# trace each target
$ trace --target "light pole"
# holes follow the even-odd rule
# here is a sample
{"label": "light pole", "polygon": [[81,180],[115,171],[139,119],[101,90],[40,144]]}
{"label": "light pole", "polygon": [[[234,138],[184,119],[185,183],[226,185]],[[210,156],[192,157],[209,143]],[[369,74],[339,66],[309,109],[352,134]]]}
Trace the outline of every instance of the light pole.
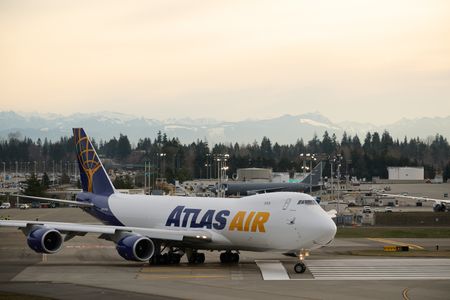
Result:
{"label": "light pole", "polygon": [[2,162],[3,164],[3,185],[5,185],[6,179],[6,162]]}
{"label": "light pole", "polygon": [[[16,166],[16,188],[18,191],[19,186],[18,188],[18,163],[17,161],[15,162]],[[19,198],[17,195],[16,200],[16,207],[19,207]]]}
{"label": "light pole", "polygon": [[228,168],[227,163],[229,158],[229,154],[225,154],[224,156],[223,171],[223,179],[226,180],[226,175]]}
{"label": "light pole", "polygon": [[162,178],[165,178],[165,161],[166,153],[160,153],[161,158],[162,156],[162,161],[161,174]]}
{"label": "light pole", "polygon": [[313,171],[312,162],[315,161],[316,161],[316,156],[315,158],[314,153],[311,157],[310,162],[310,194],[312,194],[312,181]]}
{"label": "light pole", "polygon": [[218,154],[214,157],[217,163],[217,171],[218,187],[218,191],[219,197],[222,197],[223,190],[222,189],[222,180],[224,180],[226,175],[226,170],[227,172],[228,168],[226,164],[229,158],[229,154]]}
{"label": "light pole", "polygon": [[210,174],[209,176],[209,170],[210,164],[209,163],[205,163],[205,165],[204,165],[206,169],[206,179],[209,179]]}
{"label": "light pole", "polygon": [[337,204],[338,202],[337,211],[337,215],[339,215],[339,210],[340,192],[340,175],[341,159],[342,157],[339,153],[337,156],[338,163],[337,170],[338,189],[337,194]]}
{"label": "light pole", "polygon": [[16,173],[15,171],[16,175],[15,173],[16,181],[16,186],[18,182],[18,161],[15,161],[16,169]]}
{"label": "light pole", "polygon": [[147,187],[147,161],[144,161],[144,193],[146,193]]}
{"label": "light pole", "polygon": [[305,173],[306,167],[306,156],[307,156],[311,155],[309,153],[305,154],[306,153],[300,153],[300,158],[303,162],[303,168],[302,166],[303,174],[303,179],[306,175],[306,171]]}
{"label": "light pole", "polygon": [[330,158],[330,179],[331,183],[330,181],[331,193],[331,199],[334,200],[333,187],[334,187],[333,178],[334,174],[333,173],[333,168],[334,160]]}
{"label": "light pole", "polygon": [[[312,194],[312,185],[313,167],[313,161],[316,161],[317,159],[315,155],[317,154],[305,153],[301,153],[300,155],[300,159],[303,160],[303,165],[304,179],[306,176],[306,172],[304,171],[309,169],[310,176],[309,181],[309,186],[310,194]],[[306,161],[309,161],[309,168],[307,167],[306,166]]]}
{"label": "light pole", "polygon": [[148,182],[149,194],[150,194],[152,182],[151,171],[151,158],[150,156],[150,161],[148,161],[148,171],[149,175]]}

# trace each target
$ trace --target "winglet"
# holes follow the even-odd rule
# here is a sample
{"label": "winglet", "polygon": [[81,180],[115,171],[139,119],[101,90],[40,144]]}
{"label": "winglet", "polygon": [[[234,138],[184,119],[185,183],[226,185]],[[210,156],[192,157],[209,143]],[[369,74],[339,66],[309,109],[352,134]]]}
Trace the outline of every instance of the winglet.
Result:
{"label": "winglet", "polygon": [[73,128],[74,139],[76,146],[77,159],[80,171],[80,175],[83,191],[101,195],[108,196],[115,193],[115,189],[102,164],[89,138],[86,134],[83,128]]}

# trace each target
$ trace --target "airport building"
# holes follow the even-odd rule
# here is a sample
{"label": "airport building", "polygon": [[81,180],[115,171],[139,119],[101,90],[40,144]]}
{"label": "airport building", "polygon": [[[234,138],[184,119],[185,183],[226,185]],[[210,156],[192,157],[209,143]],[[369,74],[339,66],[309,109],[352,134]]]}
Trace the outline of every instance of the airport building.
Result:
{"label": "airport building", "polygon": [[424,167],[388,167],[388,179],[398,181],[396,180],[407,181],[413,180],[416,181],[424,180]]}
{"label": "airport building", "polygon": [[270,182],[272,179],[272,169],[264,168],[243,168],[237,170],[237,180],[242,181],[253,181]]}

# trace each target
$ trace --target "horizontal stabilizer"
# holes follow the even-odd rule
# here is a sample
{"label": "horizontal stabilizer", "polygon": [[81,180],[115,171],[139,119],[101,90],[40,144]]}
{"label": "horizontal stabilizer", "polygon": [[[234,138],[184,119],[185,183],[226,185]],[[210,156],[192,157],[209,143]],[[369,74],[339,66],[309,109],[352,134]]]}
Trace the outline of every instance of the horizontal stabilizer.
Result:
{"label": "horizontal stabilizer", "polygon": [[32,196],[15,194],[11,194],[9,195],[15,197],[26,198],[41,201],[46,201],[59,203],[70,204],[75,205],[81,207],[91,207],[94,205],[91,203],[82,202],[76,201],[66,200],[50,198]]}

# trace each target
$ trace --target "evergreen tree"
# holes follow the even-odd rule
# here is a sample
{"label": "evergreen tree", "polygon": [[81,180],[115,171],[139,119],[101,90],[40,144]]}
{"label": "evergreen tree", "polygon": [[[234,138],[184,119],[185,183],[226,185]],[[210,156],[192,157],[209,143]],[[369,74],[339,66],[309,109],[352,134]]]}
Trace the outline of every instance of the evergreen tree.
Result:
{"label": "evergreen tree", "polygon": [[44,188],[44,189],[48,189],[50,185],[50,180],[47,174],[48,173],[44,173],[41,180],[41,183]]}
{"label": "evergreen tree", "polygon": [[46,189],[37,178],[35,174],[32,174],[31,177],[26,180],[26,187],[24,191],[24,194],[30,196],[43,197]]}
{"label": "evergreen tree", "polygon": [[448,180],[450,177],[450,160],[445,167],[444,171],[443,172],[443,178],[444,182],[448,182]]}
{"label": "evergreen tree", "polygon": [[117,147],[117,155],[119,159],[123,159],[130,155],[131,153],[131,145],[129,141],[127,136],[125,135],[120,134]]}
{"label": "evergreen tree", "polygon": [[322,151],[327,154],[329,155],[333,153],[334,152],[336,147],[333,144],[333,142],[329,135],[327,131],[324,132],[322,143]]}
{"label": "evergreen tree", "polygon": [[113,183],[114,187],[118,189],[131,189],[134,187],[132,178],[128,175],[124,175],[126,176],[117,176]]}

